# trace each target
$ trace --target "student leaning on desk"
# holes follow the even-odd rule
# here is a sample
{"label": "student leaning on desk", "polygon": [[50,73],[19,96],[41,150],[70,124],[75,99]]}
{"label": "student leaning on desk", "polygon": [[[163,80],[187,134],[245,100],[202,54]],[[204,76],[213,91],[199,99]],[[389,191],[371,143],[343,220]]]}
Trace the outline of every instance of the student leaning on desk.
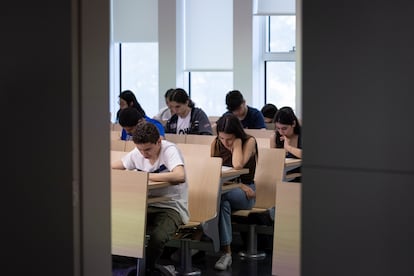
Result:
{"label": "student leaning on desk", "polygon": [[[271,136],[270,141],[271,147],[276,148],[284,148],[286,151],[286,158],[302,158],[302,150],[301,127],[299,121],[291,107],[282,107],[277,111],[273,120],[275,124],[275,133]],[[299,167],[288,172],[290,173],[300,173],[301,168]],[[301,177],[297,177],[291,181],[297,182],[301,182]]]}
{"label": "student leaning on desk", "polygon": [[131,151],[120,160],[114,161],[111,165],[113,169],[118,169],[137,170],[149,172],[149,181],[161,181],[173,183],[169,186],[151,191],[151,195],[170,197],[165,201],[148,204],[147,213],[147,233],[150,237],[146,250],[146,266],[147,270],[150,275],[160,266],[156,264],[163,252],[165,243],[169,240],[177,230],[179,226],[188,222],[189,218],[188,205],[188,188],[185,178],[184,161],[176,145],[161,138],[158,129],[154,124],[146,122],[141,122],[136,126],[132,138],[136,148]]}
{"label": "student leaning on desk", "polygon": [[[147,116],[144,110],[140,104],[139,103],[134,93],[130,90],[125,90],[120,93],[119,98],[119,104],[120,108],[117,113],[117,121],[121,120],[120,119],[119,117],[122,110],[128,108],[135,108],[142,116],[145,120],[146,121],[152,123],[157,126],[158,129],[161,136],[163,137],[165,136],[165,132],[164,127],[160,122]],[[121,132],[121,140],[130,140],[130,135],[126,132],[127,131],[123,128]]]}
{"label": "student leaning on desk", "polygon": [[301,130],[301,126],[292,108],[288,107],[282,107],[277,111],[273,120],[275,124],[275,133],[271,137],[271,147],[276,148],[283,148],[286,150],[288,158],[302,158],[302,151]]}
{"label": "student leaning on desk", "polygon": [[258,155],[258,150],[256,141],[254,137],[246,134],[240,121],[235,115],[228,113],[222,116],[217,122],[217,136],[211,145],[211,156],[216,157],[221,157],[223,161],[222,165],[233,167],[237,169],[244,168],[249,168],[249,173],[240,176],[241,187],[222,194],[220,203],[219,224],[219,232],[222,255],[216,263],[215,268],[219,270],[225,270],[231,266],[232,262],[231,252],[232,232],[231,214],[233,210],[244,209],[252,209],[255,203],[256,191],[254,180]]}

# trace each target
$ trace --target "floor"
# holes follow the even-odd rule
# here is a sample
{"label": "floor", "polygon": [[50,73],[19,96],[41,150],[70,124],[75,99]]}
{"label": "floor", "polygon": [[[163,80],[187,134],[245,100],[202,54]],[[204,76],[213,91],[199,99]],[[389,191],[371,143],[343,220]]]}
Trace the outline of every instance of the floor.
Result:
{"label": "floor", "polygon": [[[263,245],[263,249],[266,253],[266,257],[261,260],[242,260],[237,253],[244,249],[244,245],[240,236],[234,234],[233,237],[232,251],[233,251],[232,257],[233,263],[230,269],[226,271],[219,271],[214,269],[215,262],[217,261],[220,256],[220,252],[214,253],[215,252],[195,255],[192,260],[193,266],[201,270],[201,275],[206,276],[211,276],[215,275],[226,276],[230,275],[235,276],[256,276],[254,275],[263,276],[272,275],[272,254],[271,250],[272,246],[272,241],[268,239],[263,241],[267,245]],[[174,264],[179,267],[179,264],[172,262],[168,257],[164,257],[160,262],[164,264]]]}

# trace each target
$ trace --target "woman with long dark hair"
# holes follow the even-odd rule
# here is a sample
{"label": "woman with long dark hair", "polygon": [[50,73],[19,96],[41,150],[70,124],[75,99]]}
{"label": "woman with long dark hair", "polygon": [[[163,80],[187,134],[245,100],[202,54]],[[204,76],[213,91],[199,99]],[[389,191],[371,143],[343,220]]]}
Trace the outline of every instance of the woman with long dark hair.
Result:
{"label": "woman with long dark hair", "polygon": [[171,109],[174,114],[167,122],[165,127],[166,133],[181,134],[188,134],[211,135],[213,134],[212,128],[209,120],[207,115],[201,108],[195,107],[194,102],[190,98],[185,90],[181,88],[177,88],[169,95],[169,105]]}
{"label": "woman with long dark hair", "polygon": [[225,270],[231,266],[232,261],[231,252],[232,232],[231,213],[236,210],[243,209],[251,209],[255,203],[256,190],[255,186],[254,179],[258,157],[258,150],[256,141],[254,137],[246,134],[240,121],[235,115],[228,113],[222,116],[217,122],[217,136],[211,145],[211,156],[216,157],[221,157],[223,166],[229,166],[238,169],[245,168],[249,168],[249,173],[239,177],[238,181],[242,184],[240,188],[233,189],[221,195],[221,199],[219,219],[219,232],[222,255],[216,263],[215,268],[219,270]]}
{"label": "woman with long dark hair", "polygon": [[285,148],[288,158],[302,158],[302,151],[301,130],[301,126],[298,119],[295,114],[291,107],[282,107],[277,111],[273,120],[275,124],[275,132],[271,138],[271,147],[276,148]]}

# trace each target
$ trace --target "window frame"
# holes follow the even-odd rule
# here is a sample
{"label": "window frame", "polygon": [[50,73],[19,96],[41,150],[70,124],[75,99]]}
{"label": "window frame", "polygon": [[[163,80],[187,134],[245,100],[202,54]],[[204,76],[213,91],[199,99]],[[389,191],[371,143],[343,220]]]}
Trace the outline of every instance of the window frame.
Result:
{"label": "window frame", "polygon": [[[260,96],[263,100],[262,106],[267,103],[268,88],[267,85],[267,66],[268,62],[294,62],[296,67],[297,68],[296,45],[294,51],[293,49],[288,52],[270,52],[270,49],[267,49],[270,44],[270,24],[271,16],[279,16],[277,15],[268,15],[266,16],[260,16],[259,21],[260,42],[260,59],[259,78],[262,82],[261,91],[263,91],[263,95]],[[298,108],[297,107],[297,93],[296,82],[295,84],[295,104],[294,109]],[[295,80],[297,76],[297,69],[296,68],[296,74]],[[296,21],[296,14],[291,16],[295,16]],[[277,104],[278,103],[272,103]]]}

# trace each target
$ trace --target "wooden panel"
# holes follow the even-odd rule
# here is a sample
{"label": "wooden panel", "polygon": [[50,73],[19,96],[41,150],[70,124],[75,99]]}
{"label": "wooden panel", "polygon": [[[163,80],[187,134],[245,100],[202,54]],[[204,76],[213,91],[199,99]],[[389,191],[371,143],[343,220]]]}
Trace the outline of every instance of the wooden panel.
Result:
{"label": "wooden panel", "polygon": [[272,275],[283,276],[300,276],[300,257],[301,217],[301,183],[289,182],[279,182],[277,186],[275,222],[273,251],[272,264]]}
{"label": "wooden panel", "polygon": [[110,143],[111,149],[111,150],[118,151],[124,151],[125,149],[125,141],[123,140],[118,139],[116,140],[112,140],[111,138],[111,145]]}
{"label": "wooden panel", "polygon": [[186,137],[185,143],[188,144],[200,144],[211,145],[212,141],[216,138],[216,136],[210,135],[203,135],[188,134]]}
{"label": "wooden panel", "polygon": [[114,160],[118,160],[120,159],[128,153],[128,152],[123,151],[119,151],[111,150],[110,153],[110,158],[111,162],[116,161]]}
{"label": "wooden panel", "polygon": [[122,126],[117,123],[112,123],[112,130],[115,131],[120,131],[118,132],[122,131]]}
{"label": "wooden panel", "polygon": [[220,117],[221,116],[208,116],[208,118],[211,124],[218,122],[217,121]]}
{"label": "wooden panel", "polygon": [[190,144],[176,143],[177,146],[180,150],[183,155],[184,159],[188,156],[191,155],[195,155],[199,158],[201,159],[205,157],[210,157],[210,145],[194,144]]}
{"label": "wooden panel", "polygon": [[175,143],[185,143],[185,135],[181,135],[169,133],[165,133],[165,140]]}
{"label": "wooden panel", "polygon": [[111,169],[111,212],[112,254],[137,258],[143,258],[145,245],[146,203],[147,205],[147,193],[148,173],[144,172],[123,170],[117,170]]}
{"label": "wooden panel", "polygon": [[261,147],[264,148],[270,148],[270,139],[268,138],[256,138],[256,141],[259,148]]}
{"label": "wooden panel", "polygon": [[245,129],[245,131],[246,133],[251,135],[257,138],[270,138],[271,136],[274,132],[273,130],[261,129]]}
{"label": "wooden panel", "polygon": [[121,134],[121,132],[119,131],[115,131],[111,130],[110,133],[110,139],[113,140],[120,140]]}
{"label": "wooden panel", "polygon": [[276,188],[276,183],[282,181],[284,174],[285,153],[284,149],[268,148],[259,148],[258,163],[256,167],[255,179],[256,189],[256,203],[254,207],[267,209],[275,206]]}
{"label": "wooden panel", "polygon": [[190,221],[195,222],[204,222],[217,216],[218,212],[218,206],[220,191],[220,183],[222,159],[217,157],[200,158],[197,154],[190,154],[185,156],[185,168],[188,185],[188,197],[190,217]]}
{"label": "wooden panel", "polygon": [[132,140],[129,140],[125,142],[125,147],[124,151],[129,152],[134,149],[136,148],[136,146]]}

